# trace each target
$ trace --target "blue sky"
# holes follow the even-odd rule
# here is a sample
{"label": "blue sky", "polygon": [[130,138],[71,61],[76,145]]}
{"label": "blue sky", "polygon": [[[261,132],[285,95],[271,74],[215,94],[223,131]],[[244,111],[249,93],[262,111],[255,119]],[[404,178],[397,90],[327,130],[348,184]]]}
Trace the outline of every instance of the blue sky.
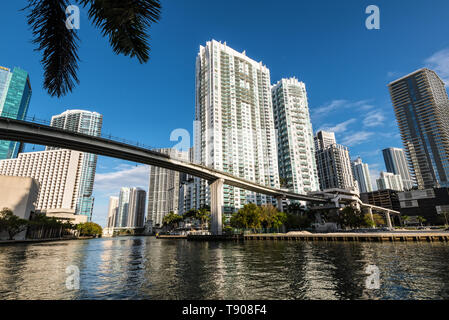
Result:
{"label": "blue sky", "polygon": [[[106,39],[102,38],[98,30],[91,27],[85,11],[81,8],[80,51],[80,84],[72,93],[61,99],[51,98],[42,88],[42,67],[40,63],[40,53],[35,51],[24,13],[18,10],[26,5],[25,0],[2,1],[0,26],[2,43],[0,51],[0,65],[8,67],[20,66],[30,73],[33,91],[29,114],[46,119],[67,109],[80,108],[99,112],[104,115],[103,132],[156,147],[171,147],[177,142],[170,141],[170,133],[176,128],[184,128],[192,132],[192,123],[194,115],[195,59],[199,46],[211,39],[223,41],[238,51],[246,50],[248,56],[267,65],[270,69],[273,84],[281,78],[294,76],[306,83],[314,130],[329,129],[335,130],[338,142],[349,146],[352,159],[359,156],[370,165],[373,181],[384,167],[381,150],[386,147],[402,147],[387,87],[390,81],[424,66],[433,67],[449,84],[449,0],[418,1],[388,0],[302,1],[230,0],[226,1],[206,0],[163,0],[162,20],[151,29],[152,52],[149,63],[142,65],[135,60],[113,54]],[[148,186],[148,167],[100,156],[96,175],[94,221],[105,225],[108,196],[118,193],[121,186]],[[380,9],[380,30],[366,30],[365,25],[365,7],[375,3]],[[26,151],[33,151],[32,146],[28,146]]]}

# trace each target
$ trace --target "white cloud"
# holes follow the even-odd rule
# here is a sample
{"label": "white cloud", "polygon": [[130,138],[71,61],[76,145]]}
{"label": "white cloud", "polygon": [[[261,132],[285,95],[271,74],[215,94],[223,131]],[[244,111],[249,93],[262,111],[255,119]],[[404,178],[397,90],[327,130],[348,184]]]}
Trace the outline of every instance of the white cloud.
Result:
{"label": "white cloud", "polygon": [[372,111],[367,114],[363,121],[364,126],[367,127],[375,127],[383,125],[385,122],[385,117],[382,111],[379,111],[375,110],[377,111]]}
{"label": "white cloud", "polygon": [[146,190],[148,186],[149,180],[149,167],[146,165],[142,165],[134,166],[127,164],[120,164],[117,171],[110,172],[106,173],[97,173],[95,178],[95,182],[94,189],[96,193],[109,194],[114,194],[118,195],[121,187],[140,187]]}
{"label": "white cloud", "polygon": [[360,132],[349,134],[343,138],[342,142],[342,146],[343,145],[350,147],[360,144],[368,140],[373,134],[374,136],[374,132],[360,131]]}
{"label": "white cloud", "polygon": [[339,109],[348,108],[352,108],[358,110],[364,111],[369,110],[373,108],[373,106],[369,104],[369,100],[351,101],[343,99],[338,100],[334,100],[324,105],[317,108],[312,109],[312,117],[316,117],[315,118],[327,115],[328,114]]}
{"label": "white cloud", "polygon": [[329,125],[323,125],[318,131],[322,130],[327,131],[338,133],[342,133],[346,131],[349,125],[357,121],[355,120],[357,119],[353,118],[351,119],[350,119],[341,123],[337,124],[333,126]]}
{"label": "white cloud", "polygon": [[449,48],[447,48],[437,52],[430,57],[425,60],[425,62],[428,66],[428,67],[437,72],[437,73],[442,79],[445,83],[447,88],[448,86],[449,88]]}

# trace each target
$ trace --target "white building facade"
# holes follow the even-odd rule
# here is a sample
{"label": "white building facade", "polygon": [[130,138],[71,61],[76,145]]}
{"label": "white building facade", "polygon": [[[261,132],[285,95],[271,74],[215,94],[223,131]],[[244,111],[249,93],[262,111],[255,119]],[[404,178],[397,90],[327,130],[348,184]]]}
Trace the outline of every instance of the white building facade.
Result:
{"label": "white building facade", "polygon": [[24,153],[19,154],[18,158],[14,159],[0,160],[0,175],[27,177],[31,177],[38,181],[39,185],[39,193],[36,205],[36,210],[57,209],[71,209],[75,210],[77,205],[81,180],[81,172],[84,154],[77,151],[63,149],[58,150]]}
{"label": "white building facade", "polygon": [[365,193],[374,191],[373,190],[372,183],[370,175],[369,168],[368,164],[362,162],[362,160],[359,156],[356,160],[351,162],[352,169],[354,177],[358,184],[358,188],[360,193]]}
{"label": "white building facade", "polygon": [[344,189],[359,192],[357,183],[353,176],[348,148],[336,143],[334,132],[319,131],[315,137],[316,157],[319,181],[321,190],[334,189]]}
{"label": "white building facade", "polygon": [[115,225],[118,211],[119,199],[118,197],[112,196],[109,199],[108,213],[107,222],[107,228],[113,228]]}
{"label": "white building facade", "polygon": [[315,150],[313,133],[308,104],[306,88],[304,83],[299,81],[295,78],[282,79],[271,88],[275,127],[277,136],[278,163],[280,176],[286,185],[283,186],[296,193],[305,194],[309,192],[319,190],[319,185],[315,157]]}
{"label": "white building facade", "polygon": [[378,190],[384,190],[389,189],[397,191],[404,191],[404,186],[401,175],[388,172],[381,172],[380,175],[379,179],[376,180],[377,184]]}
{"label": "white building facade", "polygon": [[[95,136],[101,136],[102,120],[102,115],[98,113],[84,110],[67,110],[61,114],[53,116],[51,120],[51,126],[84,134]],[[84,153],[81,171],[81,178],[76,213],[88,216],[88,220],[91,221],[94,203],[94,197],[92,196],[97,162],[97,155],[88,153]],[[53,150],[56,148],[51,147],[47,147],[47,150]]]}
{"label": "white building facade", "polygon": [[[277,159],[276,140],[271,95],[270,72],[266,66],[246,56],[245,52],[240,53],[223,43],[212,40],[201,46],[196,61],[196,93],[194,143],[195,162],[225,172],[265,185],[279,188],[279,176]],[[224,214],[230,214],[249,202],[260,204],[275,201],[269,197],[234,187],[225,185],[223,191]],[[196,178],[197,207],[210,205],[210,190],[206,182]]]}

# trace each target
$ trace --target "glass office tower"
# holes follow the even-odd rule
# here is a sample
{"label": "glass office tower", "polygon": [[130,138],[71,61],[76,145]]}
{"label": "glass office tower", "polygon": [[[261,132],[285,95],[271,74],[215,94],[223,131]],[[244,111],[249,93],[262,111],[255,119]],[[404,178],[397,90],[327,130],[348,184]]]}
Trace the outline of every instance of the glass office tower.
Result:
{"label": "glass office tower", "polygon": [[402,179],[404,186],[405,190],[411,190],[413,186],[413,181],[411,176],[409,170],[407,162],[405,155],[404,150],[399,148],[387,148],[382,151],[384,159],[387,172],[389,172],[400,175]]}
{"label": "glass office tower", "polygon": [[423,189],[435,187],[449,187],[449,100],[444,83],[435,72],[426,68],[422,68],[389,84],[389,89],[397,120],[409,164],[419,189]]}
{"label": "glass office tower", "polygon": [[[15,67],[13,71],[7,68],[0,66],[0,116],[15,119],[22,120],[26,117],[32,93],[30,80],[27,72],[19,68]],[[22,146],[23,145],[19,142],[0,140],[0,160],[4,159],[17,158]]]}

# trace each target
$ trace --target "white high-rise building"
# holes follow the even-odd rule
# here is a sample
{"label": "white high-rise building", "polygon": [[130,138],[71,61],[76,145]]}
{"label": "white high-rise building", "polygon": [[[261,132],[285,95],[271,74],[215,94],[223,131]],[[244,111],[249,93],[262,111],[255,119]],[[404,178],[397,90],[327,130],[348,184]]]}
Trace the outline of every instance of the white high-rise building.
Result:
{"label": "white high-rise building", "polygon": [[306,88],[304,83],[299,81],[295,78],[282,79],[271,88],[273,106],[275,127],[277,135],[278,161],[280,178],[284,180],[285,186],[291,191],[302,194],[307,194],[307,192],[319,190],[319,183],[317,173],[313,132],[309,111]]}
{"label": "white high-rise building", "polygon": [[321,190],[334,189],[334,188],[351,190],[354,191],[359,192],[357,183],[354,179],[352,171],[348,148],[342,145],[336,144],[335,136],[333,132],[319,131],[316,135],[315,139],[316,157],[319,181]]}
{"label": "white high-rise building", "polygon": [[[51,120],[51,126],[84,134],[95,136],[101,136],[102,119],[102,115],[96,112],[81,110],[67,110],[61,114],[53,116]],[[83,162],[81,170],[81,185],[79,189],[78,201],[76,209],[76,213],[88,216],[89,222],[91,219],[93,210],[94,200],[92,196],[97,162],[97,155],[88,153],[84,153]],[[47,150],[53,150],[56,148],[51,147],[47,147]]]}
{"label": "white high-rise building", "polygon": [[118,197],[112,196],[109,199],[108,215],[107,222],[107,228],[113,228],[115,225],[118,211],[119,199]]}
{"label": "white high-rise building", "polygon": [[27,177],[33,178],[39,182],[39,193],[36,205],[36,210],[61,209],[70,209],[75,210],[77,205],[82,174],[81,170],[83,161],[84,154],[80,152],[65,149],[58,150],[22,153],[15,159],[9,159],[0,161],[0,175]]}
{"label": "white high-rise building", "polygon": [[404,191],[404,187],[401,175],[388,172],[380,172],[380,177],[376,180],[377,184],[378,190],[385,190],[389,189],[397,191]]}
{"label": "white high-rise building", "polygon": [[[118,205],[116,211],[116,217],[115,221],[114,226],[118,228],[143,228],[145,223],[144,220],[145,216],[146,193],[144,189],[133,187],[134,188],[126,187],[121,187],[120,194],[118,200]],[[113,203],[112,208],[114,207],[115,203]],[[110,200],[114,202],[116,200]]]}
{"label": "white high-rise building", "polygon": [[115,220],[115,227],[122,228],[123,228],[127,227],[128,219],[128,215],[130,203],[131,189],[132,188],[126,187],[122,187],[120,191],[119,198],[119,200],[117,212],[117,217]]}
{"label": "white high-rise building", "polygon": [[[201,46],[196,59],[196,75],[195,138],[194,144],[195,162],[264,185],[279,188],[279,176],[277,159],[276,140],[271,95],[270,72],[266,66],[246,56],[246,52],[238,52],[223,43],[212,40]],[[224,213],[229,214],[238,209],[248,202],[259,204],[275,201],[270,197],[230,186],[225,185],[223,195]],[[197,207],[210,205],[210,190],[206,182],[196,179],[197,193]]]}
{"label": "white high-rise building", "polygon": [[[154,166],[150,166],[148,201],[147,221],[151,221],[152,226],[162,226],[162,221],[165,216],[166,215],[171,212],[178,214],[179,210],[180,180],[181,175],[179,172]],[[175,159],[188,160],[189,153],[170,148],[158,149],[156,151],[166,154]]]}
{"label": "white high-rise building", "polygon": [[358,184],[358,188],[360,193],[372,192],[373,190],[368,164],[362,162],[362,160],[359,156],[356,160],[351,162],[352,170],[354,177]]}

